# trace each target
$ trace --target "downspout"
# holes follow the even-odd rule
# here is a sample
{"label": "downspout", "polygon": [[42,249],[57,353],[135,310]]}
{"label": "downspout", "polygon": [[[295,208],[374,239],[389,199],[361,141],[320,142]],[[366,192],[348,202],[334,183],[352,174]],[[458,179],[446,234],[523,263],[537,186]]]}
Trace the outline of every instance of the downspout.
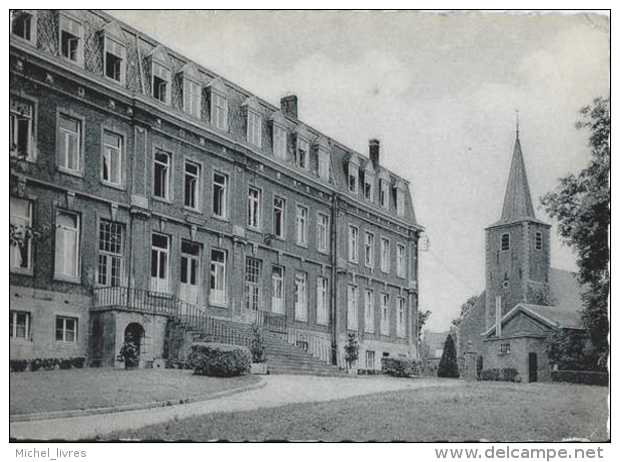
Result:
{"label": "downspout", "polygon": [[338,236],[337,231],[338,201],[338,194],[334,193],[332,196],[330,236],[331,258],[331,266],[332,280],[331,301],[330,314],[332,330],[331,335],[331,352],[332,350],[331,360],[333,365],[337,365],[338,353],[337,337],[338,333],[337,298],[337,290],[338,286],[337,275],[337,267],[338,257],[337,253],[338,249],[337,240]]}

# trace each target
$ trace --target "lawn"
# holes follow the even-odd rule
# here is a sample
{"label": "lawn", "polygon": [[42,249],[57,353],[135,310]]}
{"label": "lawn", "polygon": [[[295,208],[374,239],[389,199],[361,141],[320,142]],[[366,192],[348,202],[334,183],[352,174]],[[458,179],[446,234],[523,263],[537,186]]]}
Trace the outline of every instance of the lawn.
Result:
{"label": "lawn", "polygon": [[138,369],[132,370],[97,368],[10,373],[10,415],[70,410],[77,410],[115,406],[150,403],[160,401],[177,404],[181,401],[205,398],[214,393],[257,383],[260,379],[256,376],[245,376],[233,378],[217,378],[192,375],[192,371],[171,369]]}
{"label": "lawn", "polygon": [[101,439],[183,440],[206,441],[212,440],[251,441],[275,440],[372,441],[474,441],[483,439],[490,441],[560,441],[567,438],[586,438],[593,441],[607,440],[607,400],[608,388],[566,384],[548,384],[466,383],[455,387],[435,387],[375,394],[334,401],[289,405],[246,412],[212,414],[146,427],[138,430],[108,435]]}

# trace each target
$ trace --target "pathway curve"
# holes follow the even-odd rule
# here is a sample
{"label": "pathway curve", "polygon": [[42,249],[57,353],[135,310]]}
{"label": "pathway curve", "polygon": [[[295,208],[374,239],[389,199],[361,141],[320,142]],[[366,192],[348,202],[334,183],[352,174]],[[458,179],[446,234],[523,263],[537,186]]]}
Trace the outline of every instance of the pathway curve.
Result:
{"label": "pathway curve", "polygon": [[459,380],[417,379],[398,379],[387,377],[367,377],[345,378],[285,375],[264,376],[267,386],[229,396],[205,401],[167,407],[114,413],[24,422],[10,422],[10,434],[11,438],[45,440],[52,439],[77,440],[90,439],[113,432],[139,428],[172,420],[219,412],[247,411],[262,408],[276,407],[294,403],[327,401],[380,392],[438,386],[453,386],[459,384]]}

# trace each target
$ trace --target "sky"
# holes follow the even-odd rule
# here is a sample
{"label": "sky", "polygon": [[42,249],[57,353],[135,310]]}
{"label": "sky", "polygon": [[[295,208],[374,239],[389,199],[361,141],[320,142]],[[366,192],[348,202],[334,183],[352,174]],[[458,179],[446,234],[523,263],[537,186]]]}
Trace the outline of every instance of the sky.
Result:
{"label": "sky", "polygon": [[381,141],[381,163],[410,181],[417,222],[423,226],[430,246],[419,255],[420,308],[433,312],[426,326],[433,330],[447,329],[467,298],[484,290],[484,228],[499,219],[514,141],[516,110],[520,120],[520,137],[537,217],[552,224],[551,266],[576,271],[575,254],[560,242],[555,224],[540,207],[540,196],[556,187],[559,177],[581,170],[589,160],[586,132],[575,129],[579,109],[597,97],[609,95],[609,24],[607,16],[591,14],[520,14],[468,12],[442,13],[406,11],[387,12],[123,11],[109,13],[276,106],[285,93],[299,96],[299,119],[359,152],[368,153],[368,139],[377,138]]}

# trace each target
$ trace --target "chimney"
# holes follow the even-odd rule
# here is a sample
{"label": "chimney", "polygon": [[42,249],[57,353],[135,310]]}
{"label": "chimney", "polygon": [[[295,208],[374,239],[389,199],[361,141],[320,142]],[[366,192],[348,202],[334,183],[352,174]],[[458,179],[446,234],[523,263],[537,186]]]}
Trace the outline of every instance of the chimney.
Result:
{"label": "chimney", "polygon": [[370,159],[372,162],[374,167],[377,167],[379,165],[380,155],[380,144],[379,140],[375,139],[370,139],[369,142],[369,155]]}
{"label": "chimney", "polygon": [[296,95],[289,95],[281,98],[280,105],[281,103],[281,110],[284,115],[297,119],[298,117],[298,101]]}
{"label": "chimney", "polygon": [[502,297],[500,296],[496,296],[496,314],[495,318],[496,332],[496,336],[497,338],[501,338],[502,334],[501,317],[502,319]]}

